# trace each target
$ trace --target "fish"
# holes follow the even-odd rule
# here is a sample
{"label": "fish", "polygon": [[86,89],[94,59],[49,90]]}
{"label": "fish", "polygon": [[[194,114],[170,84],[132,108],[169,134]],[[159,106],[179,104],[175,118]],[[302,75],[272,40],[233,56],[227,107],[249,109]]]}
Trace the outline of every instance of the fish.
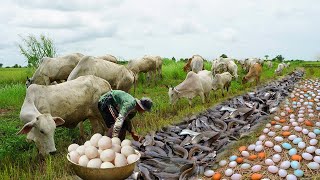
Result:
{"label": "fish", "polygon": [[222,111],[226,111],[233,112],[237,110],[237,109],[229,107],[230,106],[224,106],[219,110]]}
{"label": "fish", "polygon": [[146,180],[153,180],[153,178],[151,178],[151,175],[148,169],[140,165],[139,167],[140,173],[141,171],[141,176]]}
{"label": "fish", "polygon": [[185,180],[189,178],[187,177],[189,177],[194,173],[196,165],[194,162],[193,164],[189,165],[191,164],[186,165],[186,167],[181,169],[182,171],[181,176],[180,174],[179,180]]}
{"label": "fish", "polygon": [[184,140],[180,143],[180,146],[184,146],[190,144],[192,137],[188,135],[187,135]]}
{"label": "fish", "polygon": [[158,178],[160,179],[158,180],[178,180],[180,175],[180,173],[172,173],[160,172],[158,173],[152,173]]}
{"label": "fish", "polygon": [[162,156],[167,156],[167,154],[162,148],[155,146],[146,146],[145,149],[147,151],[152,151],[157,153],[161,155]]}
{"label": "fish", "polygon": [[178,134],[181,135],[187,135],[196,136],[200,134],[200,133],[192,131],[193,130],[188,129],[184,129]]}
{"label": "fish", "polygon": [[188,151],[184,148],[176,144],[173,145],[173,150],[175,153],[180,155],[183,156],[183,159],[187,159],[188,157]]}

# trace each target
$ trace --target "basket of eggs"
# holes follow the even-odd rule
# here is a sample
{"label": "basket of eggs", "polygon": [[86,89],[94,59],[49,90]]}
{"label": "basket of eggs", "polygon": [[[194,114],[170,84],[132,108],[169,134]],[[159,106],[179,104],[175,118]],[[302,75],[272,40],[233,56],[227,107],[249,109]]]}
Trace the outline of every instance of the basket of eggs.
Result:
{"label": "basket of eggs", "polygon": [[122,141],[118,138],[110,138],[97,133],[92,136],[90,140],[85,142],[84,145],[72,144],[68,147],[68,151],[67,158],[73,170],[76,175],[83,179],[108,180],[121,180],[125,179],[130,176],[133,172],[136,164],[140,157],[140,153],[131,146],[131,141],[126,139]]}

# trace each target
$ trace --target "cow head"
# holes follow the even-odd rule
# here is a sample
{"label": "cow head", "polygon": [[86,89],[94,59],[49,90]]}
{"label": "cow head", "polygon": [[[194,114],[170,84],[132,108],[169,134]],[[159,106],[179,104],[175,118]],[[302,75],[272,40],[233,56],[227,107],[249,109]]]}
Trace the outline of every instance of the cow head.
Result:
{"label": "cow head", "polygon": [[242,84],[244,84],[248,82],[248,80],[245,75],[242,80]]}
{"label": "cow head", "polygon": [[216,74],[213,79],[212,84],[212,90],[217,90],[218,88],[218,81],[220,77],[220,74]]}
{"label": "cow head", "polygon": [[34,141],[40,153],[44,156],[48,154],[53,154],[56,150],[54,140],[54,133],[57,125],[58,126],[64,124],[65,121],[62,118],[58,117],[53,117],[49,114],[42,114],[40,115],[30,122],[26,123],[22,128],[17,134],[27,134],[27,140]]}
{"label": "cow head", "polygon": [[28,77],[27,75],[27,79],[25,84],[27,88],[33,83],[33,79],[32,78],[28,78]]}
{"label": "cow head", "polygon": [[169,87],[169,91],[168,92],[170,104],[173,105],[176,103],[179,98],[179,96],[180,92],[174,87]]}

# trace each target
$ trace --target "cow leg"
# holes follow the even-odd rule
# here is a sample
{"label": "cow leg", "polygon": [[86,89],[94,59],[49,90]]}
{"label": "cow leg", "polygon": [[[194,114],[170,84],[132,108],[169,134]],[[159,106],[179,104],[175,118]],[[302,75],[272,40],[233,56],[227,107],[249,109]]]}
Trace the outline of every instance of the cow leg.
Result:
{"label": "cow leg", "polygon": [[190,108],[191,106],[192,108],[192,99],[190,98],[188,98]]}
{"label": "cow leg", "polygon": [[44,76],[43,78],[45,83],[45,85],[50,85],[50,80],[48,76]]}
{"label": "cow leg", "polygon": [[221,92],[223,97],[224,97],[223,89],[225,88],[221,88]]}
{"label": "cow leg", "polygon": [[203,92],[202,92],[198,94],[200,95],[203,105],[204,103],[205,105],[205,96]]}
{"label": "cow leg", "polygon": [[85,138],[86,140],[84,130],[83,121],[81,121],[80,123],[79,121],[78,128],[79,126],[80,138],[80,142],[85,142]]}

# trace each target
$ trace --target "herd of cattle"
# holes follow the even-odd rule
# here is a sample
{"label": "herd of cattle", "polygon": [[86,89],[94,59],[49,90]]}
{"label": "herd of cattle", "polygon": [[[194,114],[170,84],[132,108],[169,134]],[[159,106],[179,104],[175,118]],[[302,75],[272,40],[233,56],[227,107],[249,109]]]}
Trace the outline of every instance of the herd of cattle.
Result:
{"label": "herd of cattle", "polygon": [[[31,78],[28,78],[26,82],[27,90],[25,99],[20,112],[20,118],[25,124],[17,134],[27,134],[27,139],[34,141],[41,154],[45,155],[56,151],[54,140],[54,134],[56,126],[64,126],[69,128],[73,128],[80,124],[80,134],[83,139],[84,136],[82,122],[87,119],[89,119],[93,132],[98,132],[102,133],[106,128],[97,106],[98,101],[101,95],[113,89],[119,89],[128,92],[132,86],[136,87],[139,73],[146,73],[147,81],[149,85],[152,77],[155,82],[162,77],[162,58],[159,56],[147,56],[134,60],[129,61],[128,66],[117,64],[117,59],[111,55],[107,55],[98,57],[88,56],[78,53],[55,58],[43,58],[39,66]],[[171,104],[175,104],[177,100],[183,97],[188,98],[190,106],[192,103],[192,99],[199,94],[203,103],[208,99],[210,91],[220,89],[223,95],[223,90],[228,90],[230,86],[232,79],[238,79],[238,69],[237,62],[247,73],[242,80],[243,83],[254,81],[259,82],[262,70],[262,64],[272,68],[272,62],[254,58],[247,59],[240,61],[230,58],[218,58],[213,61],[211,71],[204,70],[204,59],[199,55],[195,55],[191,57],[183,68],[187,73],[185,80],[175,87],[169,87],[168,93]],[[282,62],[275,71],[276,74],[281,74],[284,68],[290,65]]]}

